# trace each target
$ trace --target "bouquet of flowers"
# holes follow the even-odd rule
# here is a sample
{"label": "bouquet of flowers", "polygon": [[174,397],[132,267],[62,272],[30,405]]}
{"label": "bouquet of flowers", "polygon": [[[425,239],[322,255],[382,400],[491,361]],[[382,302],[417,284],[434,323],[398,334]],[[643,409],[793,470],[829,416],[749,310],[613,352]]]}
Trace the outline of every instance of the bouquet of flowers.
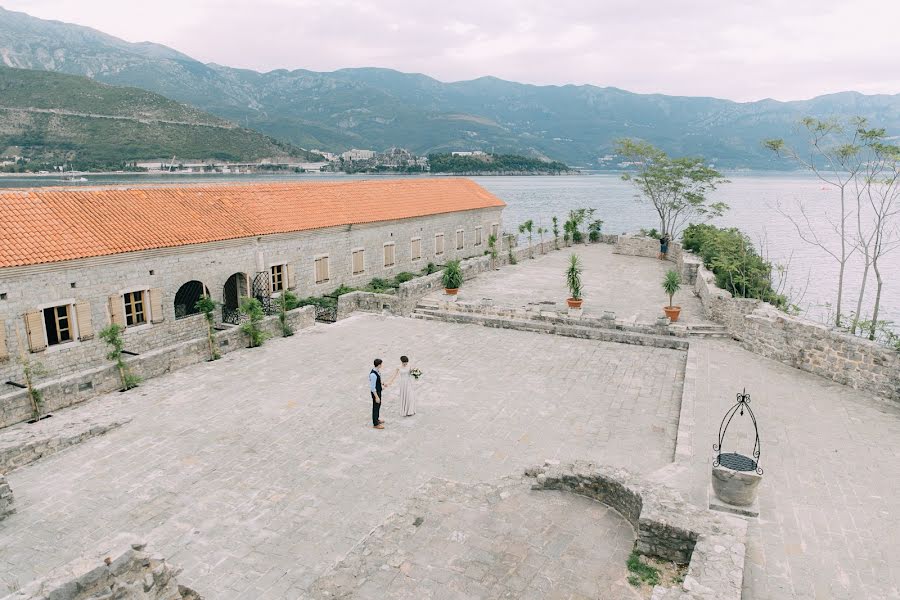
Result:
{"label": "bouquet of flowers", "polygon": [[410,371],[410,376],[411,376],[416,380],[418,380],[423,374],[421,370],[417,368],[414,369]]}

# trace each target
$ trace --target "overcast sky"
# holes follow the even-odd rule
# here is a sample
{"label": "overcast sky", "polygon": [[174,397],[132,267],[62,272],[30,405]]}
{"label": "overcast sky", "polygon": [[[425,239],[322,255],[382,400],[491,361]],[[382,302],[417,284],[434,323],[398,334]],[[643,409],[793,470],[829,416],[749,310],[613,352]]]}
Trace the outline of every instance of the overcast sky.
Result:
{"label": "overcast sky", "polygon": [[424,73],[446,82],[489,75],[532,84],[589,84],[620,87],[634,92],[716,96],[738,100],[799,99],[850,89],[868,93],[900,93],[900,3],[896,0],[744,0],[648,0],[640,1],[574,0],[455,0],[444,2],[385,0],[148,0],[0,0],[2,6],[36,16],[86,25],[133,42],[151,41],[167,45],[202,61],[265,71],[280,68],[328,71],[344,67],[375,66]]}

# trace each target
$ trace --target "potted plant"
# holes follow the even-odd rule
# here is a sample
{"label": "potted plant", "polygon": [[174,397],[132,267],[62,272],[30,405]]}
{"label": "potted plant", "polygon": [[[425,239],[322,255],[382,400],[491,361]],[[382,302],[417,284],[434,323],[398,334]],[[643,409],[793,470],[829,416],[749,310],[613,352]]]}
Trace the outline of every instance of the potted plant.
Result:
{"label": "potted plant", "polygon": [[571,296],[567,300],[568,308],[580,309],[583,301],[582,296],[582,281],[581,277],[582,271],[581,261],[575,253],[570,256],[569,266],[565,272],[567,285]]}
{"label": "potted plant", "polygon": [[451,260],[445,265],[442,277],[442,283],[445,289],[445,293],[449,295],[456,295],[463,279],[459,260]]}
{"label": "potted plant", "polygon": [[673,305],[673,300],[674,294],[680,290],[681,280],[679,273],[674,270],[669,270],[666,275],[663,281],[663,288],[669,297],[669,305],[664,308],[664,312],[671,322],[677,322],[679,317],[681,308]]}

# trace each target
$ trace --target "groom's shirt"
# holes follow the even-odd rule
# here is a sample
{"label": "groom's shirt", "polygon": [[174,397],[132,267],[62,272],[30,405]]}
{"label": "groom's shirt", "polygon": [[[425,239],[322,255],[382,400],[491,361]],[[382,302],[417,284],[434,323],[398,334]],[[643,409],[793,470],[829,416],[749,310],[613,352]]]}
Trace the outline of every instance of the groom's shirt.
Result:
{"label": "groom's shirt", "polygon": [[375,393],[376,391],[377,379],[377,375],[375,371],[371,371],[369,375],[370,388],[370,392]]}

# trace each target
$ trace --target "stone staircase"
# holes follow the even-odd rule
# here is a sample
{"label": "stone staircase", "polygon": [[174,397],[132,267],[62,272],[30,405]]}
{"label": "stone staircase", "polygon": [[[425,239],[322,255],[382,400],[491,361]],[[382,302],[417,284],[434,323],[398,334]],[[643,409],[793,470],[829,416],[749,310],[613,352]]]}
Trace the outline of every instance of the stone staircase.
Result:
{"label": "stone staircase", "polygon": [[685,337],[681,337],[626,331],[620,329],[553,323],[535,319],[503,317],[486,314],[460,312],[444,310],[435,302],[426,299],[419,302],[410,316],[417,319],[467,324],[474,324],[491,327],[560,335],[585,339],[682,350],[686,350],[689,342]]}
{"label": "stone staircase", "polygon": [[686,324],[686,331],[689,337],[712,338],[729,338],[731,337],[727,330],[724,326],[716,324]]}

